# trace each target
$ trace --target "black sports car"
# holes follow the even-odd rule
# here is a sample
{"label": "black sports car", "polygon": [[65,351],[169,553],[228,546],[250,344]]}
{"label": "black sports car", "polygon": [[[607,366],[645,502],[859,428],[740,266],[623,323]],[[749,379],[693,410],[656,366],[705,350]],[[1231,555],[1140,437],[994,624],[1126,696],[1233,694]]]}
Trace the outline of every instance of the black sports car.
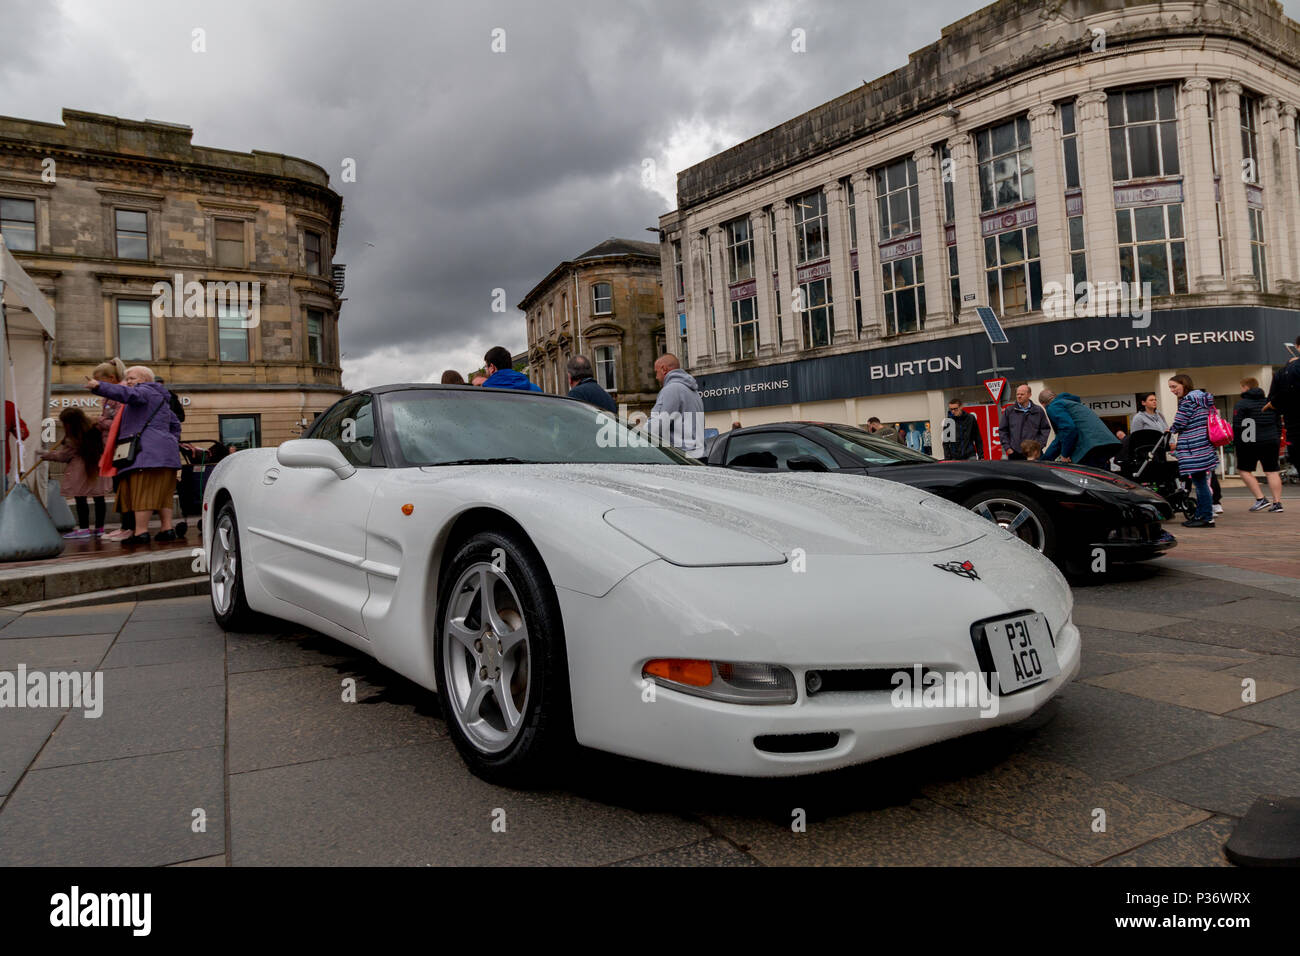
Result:
{"label": "black sports car", "polygon": [[1089,467],[1053,461],[942,461],[852,426],[807,422],[793,422],[736,429],[718,436],[708,451],[708,465],[754,471],[832,471],[865,475],[903,482],[964,506],[1007,528],[1067,571],[1103,570],[1106,563],[1138,561],[1157,557],[1177,544],[1160,523],[1173,517],[1173,509],[1161,496],[1119,475]]}

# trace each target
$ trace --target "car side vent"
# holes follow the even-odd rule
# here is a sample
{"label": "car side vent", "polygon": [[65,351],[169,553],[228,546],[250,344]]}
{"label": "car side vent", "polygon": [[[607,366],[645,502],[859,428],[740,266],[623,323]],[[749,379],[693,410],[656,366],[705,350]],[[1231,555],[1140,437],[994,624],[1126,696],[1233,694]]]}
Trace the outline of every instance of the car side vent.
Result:
{"label": "car side vent", "polygon": [[810,753],[833,749],[838,744],[840,735],[836,732],[816,732],[812,733],[777,735],[760,735],[754,739],[754,745],[758,750],[775,754],[787,754]]}

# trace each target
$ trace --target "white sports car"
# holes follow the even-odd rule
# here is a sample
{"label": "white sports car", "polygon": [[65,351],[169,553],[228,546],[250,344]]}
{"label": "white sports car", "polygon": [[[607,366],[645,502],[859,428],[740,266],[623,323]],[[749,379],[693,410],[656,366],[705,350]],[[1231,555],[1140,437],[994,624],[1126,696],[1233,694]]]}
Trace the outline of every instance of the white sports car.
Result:
{"label": "white sports car", "polygon": [[298,622],[343,641],[439,695],[450,734],[470,769],[489,780],[522,785],[549,775],[574,744],[680,767],[745,776],[793,775],[849,765],[1027,717],[1076,673],[1081,655],[1070,590],[1054,565],[1006,531],[960,507],[900,483],[831,474],[756,475],[705,466],[657,444],[591,406],[555,396],[469,387],[396,385],[351,394],[318,418],[304,439],[234,454],[216,466],[204,490],[204,533],[215,618],[227,629],[255,627],[258,613]]}

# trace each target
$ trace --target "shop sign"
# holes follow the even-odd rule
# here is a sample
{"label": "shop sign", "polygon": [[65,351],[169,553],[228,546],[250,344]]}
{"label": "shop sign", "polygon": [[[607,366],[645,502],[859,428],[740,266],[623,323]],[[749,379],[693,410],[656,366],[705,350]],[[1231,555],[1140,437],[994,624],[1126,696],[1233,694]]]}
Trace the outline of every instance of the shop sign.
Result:
{"label": "shop sign", "polygon": [[1134,393],[1081,398],[1082,403],[1100,416],[1132,415],[1137,412],[1136,397]]}

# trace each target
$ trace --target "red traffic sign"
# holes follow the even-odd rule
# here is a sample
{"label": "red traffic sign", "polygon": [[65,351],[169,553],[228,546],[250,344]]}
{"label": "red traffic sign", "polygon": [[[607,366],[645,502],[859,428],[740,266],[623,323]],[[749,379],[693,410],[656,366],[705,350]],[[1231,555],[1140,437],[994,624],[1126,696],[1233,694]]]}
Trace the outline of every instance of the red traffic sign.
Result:
{"label": "red traffic sign", "polygon": [[990,395],[994,404],[999,404],[1002,394],[1005,392],[1008,381],[1006,378],[998,378],[987,380],[983,383]]}

